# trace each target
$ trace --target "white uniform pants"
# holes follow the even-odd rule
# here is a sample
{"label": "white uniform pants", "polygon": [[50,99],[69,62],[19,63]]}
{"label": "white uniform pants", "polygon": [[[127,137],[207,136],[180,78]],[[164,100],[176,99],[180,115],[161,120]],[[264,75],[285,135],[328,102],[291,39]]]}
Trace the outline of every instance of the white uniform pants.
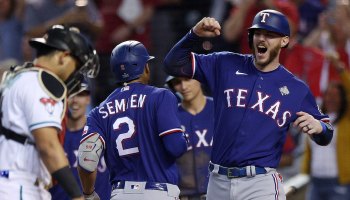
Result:
{"label": "white uniform pants", "polygon": [[51,196],[49,192],[44,188],[43,184],[37,183],[35,183],[35,178],[33,181],[33,177],[23,174],[19,175],[21,176],[10,177],[12,176],[6,177],[0,177],[0,194],[1,200],[21,200],[19,199],[28,200],[50,200]]}
{"label": "white uniform pants", "polygon": [[[144,184],[144,182],[138,182],[126,181],[125,184],[125,188],[123,189],[114,189],[112,192],[111,196],[111,200],[179,200],[179,196],[180,192],[178,186],[171,184],[166,183],[167,187],[167,191],[154,190],[150,189],[145,189]],[[140,185],[140,187],[134,188],[128,187],[131,185]]]}

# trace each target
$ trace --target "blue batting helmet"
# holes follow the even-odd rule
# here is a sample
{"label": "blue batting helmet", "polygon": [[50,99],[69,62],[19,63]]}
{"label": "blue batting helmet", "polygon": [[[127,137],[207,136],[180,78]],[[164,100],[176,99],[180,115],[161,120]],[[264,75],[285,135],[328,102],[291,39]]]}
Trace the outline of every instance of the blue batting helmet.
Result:
{"label": "blue batting helmet", "polygon": [[252,46],[252,42],[253,34],[255,29],[262,29],[273,32],[277,33],[283,36],[290,36],[290,29],[288,21],[286,16],[280,12],[270,9],[266,9],[268,10],[263,10],[256,14],[252,23],[252,25],[248,30],[249,38],[248,36],[249,42],[248,40],[250,48]]}
{"label": "blue batting helmet", "polygon": [[118,83],[127,82],[139,78],[143,73],[145,66],[147,62],[155,57],[149,55],[144,45],[137,41],[129,40],[131,41],[126,41],[119,44],[113,49],[110,60],[110,65],[111,69],[115,76]]}

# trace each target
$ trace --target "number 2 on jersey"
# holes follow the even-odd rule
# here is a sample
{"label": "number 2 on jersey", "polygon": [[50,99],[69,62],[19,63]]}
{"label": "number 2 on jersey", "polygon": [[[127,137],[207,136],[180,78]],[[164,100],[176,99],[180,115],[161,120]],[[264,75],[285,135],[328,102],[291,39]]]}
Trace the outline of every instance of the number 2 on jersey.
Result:
{"label": "number 2 on jersey", "polygon": [[118,130],[119,129],[121,124],[127,124],[128,128],[128,131],[124,133],[119,134],[116,140],[116,146],[118,150],[119,154],[119,156],[123,156],[136,153],[140,152],[138,147],[128,148],[123,148],[123,143],[122,145],[123,140],[129,139],[130,138],[134,135],[135,131],[135,126],[133,120],[132,120],[128,117],[121,117],[123,118],[118,118],[113,124],[113,128],[114,130]]}

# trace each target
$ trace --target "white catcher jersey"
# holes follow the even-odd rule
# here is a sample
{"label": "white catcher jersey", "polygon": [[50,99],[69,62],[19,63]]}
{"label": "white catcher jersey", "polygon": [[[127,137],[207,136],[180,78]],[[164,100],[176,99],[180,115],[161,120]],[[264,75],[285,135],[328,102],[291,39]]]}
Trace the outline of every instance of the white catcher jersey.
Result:
{"label": "white catcher jersey", "polygon": [[[40,84],[37,71],[27,71],[19,74],[9,82],[3,92],[2,113],[3,111],[2,123],[4,127],[22,135],[29,137],[33,142],[34,140],[31,131],[39,128],[48,127],[54,127],[61,130],[61,122],[64,110],[63,101],[58,102],[51,98]],[[50,174],[40,158],[39,154],[34,145],[28,144],[24,145],[12,140],[7,140],[2,134],[0,137],[0,170],[17,170],[35,175],[42,180],[45,184],[49,184],[51,180]]]}

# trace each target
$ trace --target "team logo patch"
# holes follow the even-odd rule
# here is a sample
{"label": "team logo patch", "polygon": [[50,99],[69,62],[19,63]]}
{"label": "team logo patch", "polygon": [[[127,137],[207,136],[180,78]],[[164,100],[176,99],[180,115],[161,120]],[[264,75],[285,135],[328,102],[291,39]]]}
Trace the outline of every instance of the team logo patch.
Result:
{"label": "team logo patch", "polygon": [[140,189],[140,185],[138,184],[133,184],[132,186],[131,184],[131,189],[135,190],[139,190]]}
{"label": "team logo patch", "polygon": [[123,75],[122,73],[122,78],[128,78],[129,76],[129,74],[125,73]]}
{"label": "team logo patch", "polygon": [[82,134],[83,135],[87,134],[89,127],[88,126],[84,126],[84,128]]}
{"label": "team logo patch", "polygon": [[279,90],[282,96],[288,95],[290,93],[287,87],[288,86],[284,86],[280,88],[279,89]]}
{"label": "team logo patch", "polygon": [[44,98],[44,97],[40,99],[40,101],[43,105],[44,104],[46,110],[49,114],[53,114],[54,110],[54,108],[57,102],[54,99],[50,98]]}
{"label": "team logo patch", "polygon": [[127,91],[131,88],[128,86],[123,86],[125,87],[121,88],[121,92],[126,91]]}

